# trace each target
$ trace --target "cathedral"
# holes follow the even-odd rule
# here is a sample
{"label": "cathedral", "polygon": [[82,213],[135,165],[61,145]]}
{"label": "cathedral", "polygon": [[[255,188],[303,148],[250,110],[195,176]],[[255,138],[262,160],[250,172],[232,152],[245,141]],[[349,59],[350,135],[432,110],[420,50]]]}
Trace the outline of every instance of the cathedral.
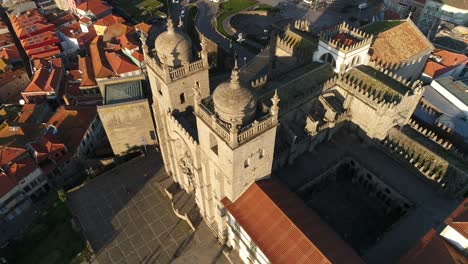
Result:
{"label": "cathedral", "polygon": [[[154,43],[147,43],[147,36],[142,33],[143,51],[153,98],[152,109],[156,123],[159,146],[167,173],[184,191],[193,196],[201,216],[219,240],[239,252],[240,258],[246,263],[285,263],[292,260],[296,263],[363,263],[359,248],[340,236],[294,195],[317,181],[294,184],[291,175],[278,179],[274,173],[290,166],[307,153],[318,153],[323,145],[335,138],[340,141],[344,130],[363,138],[363,145],[377,144],[382,150],[390,145],[394,148],[403,136],[401,130],[411,122],[411,116],[419,104],[423,91],[422,83],[418,79],[433,47],[409,19],[380,25],[376,22],[359,29],[343,23],[315,35],[310,32],[307,22],[299,21],[272,35],[269,45],[251,61],[241,67],[235,62],[229,78],[215,87],[211,87],[206,39],[202,35],[201,50],[197,50],[190,37],[168,20],[167,30],[158,35]],[[384,196],[382,205],[389,214],[398,211],[401,215],[411,206],[411,202],[376,178],[371,184],[364,184],[373,194]],[[296,223],[289,209],[293,206],[301,209],[307,219],[317,219],[309,224],[322,228],[330,244],[310,235],[305,224]],[[457,170],[452,168],[440,159],[440,167],[425,167],[419,171],[431,176],[451,170],[452,179],[457,177]],[[465,189],[466,181],[445,182],[444,191],[457,196]],[[353,168],[362,164],[356,159],[339,158],[333,170],[339,171],[341,165]],[[266,226],[255,226],[255,219],[281,222],[271,224],[277,232],[273,232]],[[290,202],[288,206],[282,206],[281,197]],[[369,181],[357,175],[353,181]],[[389,191],[378,194],[379,186]],[[359,173],[370,175],[367,169],[361,169]],[[416,152],[405,149],[411,157]]]}

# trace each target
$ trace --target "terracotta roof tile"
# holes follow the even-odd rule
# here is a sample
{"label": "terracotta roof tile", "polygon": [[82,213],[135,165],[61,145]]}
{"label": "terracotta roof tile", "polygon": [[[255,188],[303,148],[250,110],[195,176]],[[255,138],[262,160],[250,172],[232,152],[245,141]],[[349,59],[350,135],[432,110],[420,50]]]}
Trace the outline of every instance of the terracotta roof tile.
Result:
{"label": "terracotta roof tile", "polygon": [[140,68],[128,60],[122,55],[116,52],[106,52],[106,57],[108,61],[115,73],[120,74],[118,75],[124,74],[129,72],[138,71]]}
{"label": "terracotta roof tile", "polygon": [[404,22],[391,28],[377,34],[374,42],[371,46],[374,52],[372,56],[372,60],[381,60],[387,63],[398,63],[403,62],[418,54],[425,52],[428,52],[433,49],[432,45],[414,24],[411,20],[405,20]]}
{"label": "terracotta roof tile", "polygon": [[102,49],[103,45],[102,36],[96,36],[90,45],[90,53],[92,61],[92,65],[94,70],[94,74],[95,78],[102,78],[117,77],[117,75],[111,70],[105,57],[104,53]]}
{"label": "terracotta roof tile", "polygon": [[124,23],[125,21],[126,20],[121,17],[113,14],[109,14],[103,18],[98,20],[94,23],[94,25],[103,26],[109,26],[118,23]]}
{"label": "terracotta roof tile", "polygon": [[29,85],[24,89],[23,93],[46,92],[54,92],[58,90],[60,83],[61,68],[55,68],[49,69],[43,67],[38,70],[34,75]]}
{"label": "terracotta roof tile", "polygon": [[17,47],[13,46],[8,46],[10,47],[5,47],[0,50],[0,57],[1,57],[7,60],[11,63],[11,62],[18,61],[22,60],[21,56]]}
{"label": "terracotta roof tile", "polygon": [[226,208],[230,212],[259,248],[272,263],[363,263],[362,259],[311,209],[305,205],[303,201],[293,193],[277,179],[269,179],[253,183],[233,204],[226,197],[222,201]]}
{"label": "terracotta roof tile", "polygon": [[429,60],[426,64],[423,72],[427,75],[432,76],[430,77],[435,78],[463,64],[466,64],[468,60],[468,57],[462,54],[455,53],[448,51],[439,49],[432,52],[432,56],[433,55],[441,59],[440,63],[434,60]]}
{"label": "terracotta roof tile", "polygon": [[87,57],[81,57],[80,55],[79,60],[79,70],[81,74],[80,79],[80,85],[83,86],[96,86],[97,84],[96,80],[94,75],[93,66],[91,63],[91,58]]}
{"label": "terracotta roof tile", "polygon": [[148,35],[151,28],[151,25],[147,24],[143,22],[141,23],[140,23],[134,26],[134,28],[145,33],[147,35]]}
{"label": "terracotta roof tile", "polygon": [[0,166],[5,171],[2,173],[0,173],[0,198],[12,190],[15,186],[31,172],[38,168],[37,164],[36,164],[32,158],[28,156],[25,150],[20,148],[7,148],[9,147],[0,149],[0,160],[1,158]]}
{"label": "terracotta roof tile", "polygon": [[77,148],[81,142],[87,130],[96,116],[97,114],[96,106],[60,106],[57,110],[52,117],[48,121],[47,125],[52,125],[56,127],[59,132],[55,135],[60,142],[64,142],[69,152],[75,152]]}
{"label": "terracotta roof tile", "polygon": [[91,11],[94,15],[98,17],[102,14],[108,11],[108,10],[112,8],[103,1],[99,0],[89,0],[85,2],[84,2],[76,7],[76,9],[82,10],[86,12],[89,11]]}

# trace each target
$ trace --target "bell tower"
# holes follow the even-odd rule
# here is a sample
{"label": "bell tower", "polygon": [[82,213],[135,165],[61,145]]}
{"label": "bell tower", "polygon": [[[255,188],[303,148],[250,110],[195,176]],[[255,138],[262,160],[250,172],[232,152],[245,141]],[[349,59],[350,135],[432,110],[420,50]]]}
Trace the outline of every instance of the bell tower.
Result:
{"label": "bell tower", "polygon": [[194,104],[192,87],[194,83],[198,86],[201,96],[209,96],[209,78],[208,73],[209,67],[205,45],[202,45],[202,50],[199,54],[195,54],[192,45],[192,41],[188,35],[173,25],[172,20],[168,17],[168,29],[157,37],[154,44],[154,49],[149,49],[146,36],[141,32],[142,47],[153,99],[153,110],[161,153],[165,166],[165,171],[177,181],[176,171],[178,167],[178,159],[170,136],[174,134],[171,129],[172,115],[176,115],[183,112],[192,112]]}
{"label": "bell tower", "polygon": [[225,209],[221,202],[222,198],[226,197],[233,201],[238,197],[256,180],[270,176],[272,168],[276,131],[278,123],[278,105],[279,99],[276,91],[272,101],[272,106],[268,107],[256,100],[250,89],[244,86],[239,79],[239,74],[236,63],[229,82],[224,82],[217,87],[211,97],[203,98],[196,85],[194,89],[195,110],[199,140],[200,155],[204,157],[201,165],[205,175],[203,182],[200,183],[202,196],[206,206],[202,209],[202,213],[211,225],[213,231],[218,232],[218,237],[222,238],[226,229]]}

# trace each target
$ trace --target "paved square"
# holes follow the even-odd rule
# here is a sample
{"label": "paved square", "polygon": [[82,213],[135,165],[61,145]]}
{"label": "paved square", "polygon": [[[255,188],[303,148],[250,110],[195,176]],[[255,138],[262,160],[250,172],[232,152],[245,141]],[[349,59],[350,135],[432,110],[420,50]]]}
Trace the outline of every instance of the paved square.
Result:
{"label": "paved square", "polygon": [[[97,262],[101,264],[112,263],[170,263],[176,260],[179,264],[184,259],[202,259],[208,263],[228,263],[221,251],[221,245],[217,241],[203,222],[195,233],[193,232],[187,223],[176,216],[173,211],[169,199],[158,188],[156,183],[166,175],[163,168],[160,156],[156,153],[150,153],[144,158],[138,158],[97,177],[82,188],[70,193],[68,201],[74,215],[79,219],[85,234],[97,256]],[[145,172],[148,177],[144,176]]]}

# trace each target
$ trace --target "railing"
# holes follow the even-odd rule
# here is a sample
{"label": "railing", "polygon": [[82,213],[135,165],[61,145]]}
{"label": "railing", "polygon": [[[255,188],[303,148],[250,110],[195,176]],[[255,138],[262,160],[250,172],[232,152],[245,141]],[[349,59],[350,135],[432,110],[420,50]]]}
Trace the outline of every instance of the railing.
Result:
{"label": "railing", "polygon": [[203,104],[199,104],[198,110],[197,112],[198,116],[214,129],[219,136],[220,136],[228,142],[230,142],[230,134],[228,130],[228,129],[223,126],[214,118],[214,114],[209,111]]}
{"label": "railing", "polygon": [[204,68],[203,61],[204,60],[199,60],[197,61],[192,63],[188,65],[186,65],[180,68],[175,69],[170,71],[170,76],[171,80],[176,80],[176,79],[184,77],[185,75],[199,70]]}
{"label": "railing", "polygon": [[238,134],[237,139],[239,143],[240,143],[244,142],[275,125],[271,116],[272,115],[266,115],[263,120],[259,121],[255,121]]}

